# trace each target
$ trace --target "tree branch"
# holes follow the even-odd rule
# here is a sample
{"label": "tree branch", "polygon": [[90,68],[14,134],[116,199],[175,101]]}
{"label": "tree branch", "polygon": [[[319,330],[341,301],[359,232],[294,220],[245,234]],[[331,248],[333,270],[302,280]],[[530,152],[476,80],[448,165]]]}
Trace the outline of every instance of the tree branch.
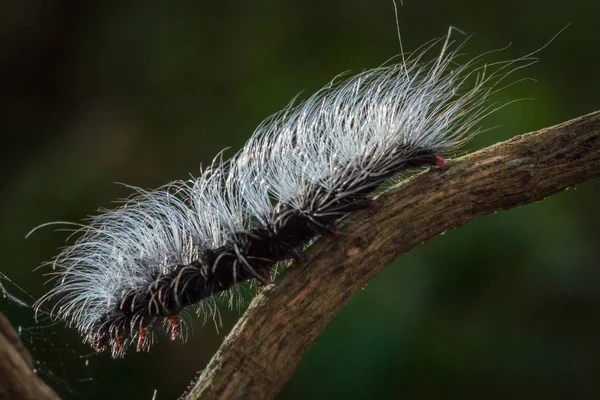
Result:
{"label": "tree branch", "polygon": [[438,234],[460,226],[479,216],[541,200],[570,186],[600,176],[600,111],[562,124],[514,138],[452,161],[447,169],[421,172],[385,192],[377,199],[382,206],[377,210],[357,213],[343,229],[344,235],[338,240],[320,240],[306,252],[307,261],[291,266],[277,283],[266,288],[253,300],[246,312],[234,327],[206,368],[193,384],[187,395],[188,399],[270,399],[276,396],[291,375],[304,354],[328,324],[341,310],[350,298],[398,256]]}
{"label": "tree branch", "polygon": [[23,345],[19,337],[8,320],[0,312],[0,400],[18,399],[23,400],[60,400],[54,391],[41,380],[34,372],[34,363],[31,356]]}

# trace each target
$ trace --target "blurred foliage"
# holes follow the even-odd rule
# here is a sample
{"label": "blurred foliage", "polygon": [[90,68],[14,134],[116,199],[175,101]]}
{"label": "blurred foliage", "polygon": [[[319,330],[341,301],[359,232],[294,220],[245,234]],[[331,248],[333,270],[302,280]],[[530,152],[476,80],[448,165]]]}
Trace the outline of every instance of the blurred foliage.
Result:
{"label": "blurred foliage", "polygon": [[[0,232],[3,260],[0,270],[35,297],[43,293],[46,269],[32,270],[55,254],[68,235],[45,228],[25,241],[24,235],[38,224],[55,220],[77,221],[131,192],[113,181],[151,188],[195,173],[224,147],[229,147],[228,156],[241,146],[261,120],[284,106],[298,92],[311,93],[340,72],[377,66],[399,52],[392,0],[209,2],[30,0],[0,2],[0,125],[2,133]],[[457,397],[464,398],[598,398],[600,394],[600,276],[599,215],[600,182],[589,182],[544,201],[479,219],[426,243],[392,264],[360,293],[332,323],[307,354],[279,399],[333,399]],[[507,107],[488,118],[486,126],[498,126],[469,145],[473,149],[600,109],[598,29],[600,6],[597,0],[445,1],[406,1],[399,14],[405,49],[414,49],[429,39],[444,36],[450,24],[472,34],[464,51],[472,56],[513,43],[500,53],[488,55],[490,60],[515,58],[540,47],[569,22],[573,24],[539,54],[541,62],[516,74],[516,78],[531,78],[498,94],[498,101],[533,97]],[[223,308],[224,327],[217,333],[212,325],[196,324],[185,346],[164,339],[151,353],[134,353],[123,360],[110,360],[107,354],[91,355],[74,332],[60,326],[35,327],[30,310],[3,303],[0,307],[23,331],[44,377],[67,398],[110,398],[150,399],[156,388],[159,400],[176,397],[206,364],[240,313]]]}

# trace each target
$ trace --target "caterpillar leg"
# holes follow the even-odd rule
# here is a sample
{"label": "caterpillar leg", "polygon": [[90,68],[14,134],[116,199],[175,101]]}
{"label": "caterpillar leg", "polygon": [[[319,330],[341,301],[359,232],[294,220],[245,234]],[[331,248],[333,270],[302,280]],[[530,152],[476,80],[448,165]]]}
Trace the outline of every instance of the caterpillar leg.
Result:
{"label": "caterpillar leg", "polygon": [[256,272],[260,277],[260,279],[256,279],[258,282],[258,286],[261,287],[267,286],[273,283],[271,276],[271,272],[270,269],[258,269],[260,270],[256,270]]}
{"label": "caterpillar leg", "polygon": [[138,333],[137,352],[142,351],[146,343],[147,333],[147,327],[142,327],[144,328],[140,328]]}
{"label": "caterpillar leg", "polygon": [[293,248],[288,250],[288,254],[292,257],[294,261],[298,263],[304,261],[306,258],[299,249],[295,248]]}
{"label": "caterpillar leg", "polygon": [[120,354],[123,348],[124,343],[124,339],[122,334],[123,333],[117,332],[115,337],[114,339],[114,343],[112,349],[112,357],[115,358]]}
{"label": "caterpillar leg", "polygon": [[172,329],[171,330],[171,340],[176,340],[180,335],[180,323],[179,316],[175,315],[173,316],[168,317],[168,319],[171,324]]}

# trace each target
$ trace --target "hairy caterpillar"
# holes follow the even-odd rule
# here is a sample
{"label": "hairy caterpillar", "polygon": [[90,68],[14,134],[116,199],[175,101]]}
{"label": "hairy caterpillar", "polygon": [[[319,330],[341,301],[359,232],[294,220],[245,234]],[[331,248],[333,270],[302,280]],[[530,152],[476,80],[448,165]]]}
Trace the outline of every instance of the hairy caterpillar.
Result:
{"label": "hairy caterpillar", "polygon": [[[490,66],[476,58],[459,64],[461,45],[453,46],[448,37],[429,43],[406,59],[363,72],[345,80],[337,79],[298,105],[290,105],[261,124],[240,152],[227,161],[219,157],[195,179],[174,182],[152,191],[139,190],[120,207],[100,214],[76,231],[78,238],[50,263],[56,270],[56,286],[36,303],[37,308],[54,299],[53,314],[76,328],[93,348],[99,351],[110,347],[114,357],[124,355],[128,347],[134,343],[139,351],[150,347],[161,327],[169,330],[173,339],[182,334],[182,318],[188,306],[199,304],[199,312],[214,312],[208,307],[214,297],[226,295],[240,282],[253,280],[263,284],[270,282],[272,268],[281,261],[301,258],[303,247],[319,235],[338,235],[336,223],[349,213],[372,205],[370,195],[383,182],[410,169],[444,165],[444,157],[480,131],[479,122],[497,107],[488,100],[506,75],[534,60],[528,56]],[[433,61],[423,61],[429,50],[441,43],[442,50]]]}

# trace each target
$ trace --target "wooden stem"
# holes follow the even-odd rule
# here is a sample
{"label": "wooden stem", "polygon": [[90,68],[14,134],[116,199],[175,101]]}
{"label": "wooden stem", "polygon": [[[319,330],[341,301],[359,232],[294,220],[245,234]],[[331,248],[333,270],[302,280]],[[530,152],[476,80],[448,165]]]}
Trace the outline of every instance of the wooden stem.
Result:
{"label": "wooden stem", "polygon": [[17,333],[7,319],[0,312],[0,400],[18,399],[21,400],[59,400],[58,395],[37,376],[34,371],[34,363],[32,358],[22,343]]}
{"label": "wooden stem", "polygon": [[304,354],[333,318],[337,315],[352,296],[361,289],[395,258],[436,235],[460,226],[479,216],[537,201],[579,183],[600,176],[600,111],[556,126],[519,136],[450,162],[446,168],[429,170],[409,178],[378,196],[378,210],[357,213],[343,229],[344,235],[336,240],[320,240],[306,252],[306,261],[292,265],[275,285],[270,285],[255,298],[244,315],[234,327],[208,365],[195,381],[186,395],[188,399],[273,399],[292,374]]}

